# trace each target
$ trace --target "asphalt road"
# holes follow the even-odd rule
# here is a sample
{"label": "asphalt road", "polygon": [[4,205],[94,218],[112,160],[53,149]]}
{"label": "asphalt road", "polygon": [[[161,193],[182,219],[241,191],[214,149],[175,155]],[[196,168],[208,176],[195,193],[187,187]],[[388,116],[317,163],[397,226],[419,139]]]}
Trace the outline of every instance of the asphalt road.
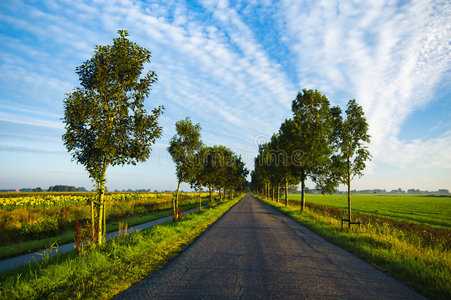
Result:
{"label": "asphalt road", "polygon": [[334,299],[423,299],[423,297],[403,284],[340,248],[329,243],[319,236],[251,196],[247,195],[176,258],[162,269],[149,276],[115,297],[119,299]]}

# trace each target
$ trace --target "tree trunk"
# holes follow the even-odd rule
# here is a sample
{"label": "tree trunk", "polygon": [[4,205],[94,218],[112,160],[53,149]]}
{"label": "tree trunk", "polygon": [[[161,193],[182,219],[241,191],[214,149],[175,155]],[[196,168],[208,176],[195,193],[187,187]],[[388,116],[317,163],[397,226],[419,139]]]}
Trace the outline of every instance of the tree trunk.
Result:
{"label": "tree trunk", "polygon": [[106,210],[105,201],[103,201],[103,237],[106,237]]}
{"label": "tree trunk", "polygon": [[212,205],[213,204],[212,191],[211,185],[208,185],[209,189],[210,199],[210,205]]}
{"label": "tree trunk", "polygon": [[175,201],[173,209],[173,217],[174,221],[177,221],[179,218],[179,191],[181,182],[179,180],[178,185],[176,195]]}
{"label": "tree trunk", "polygon": [[350,161],[348,157],[347,162],[347,178],[348,196],[348,211],[349,229],[351,226],[351,187],[350,170]]}
{"label": "tree trunk", "polygon": [[219,199],[221,203],[222,201],[222,195],[221,188],[218,188],[219,195]]}
{"label": "tree trunk", "polygon": [[271,184],[272,197],[272,201],[274,201],[274,186],[275,185]]}
{"label": "tree trunk", "polygon": [[277,203],[279,203],[280,189],[280,184],[278,181],[277,186]]}
{"label": "tree trunk", "polygon": [[175,218],[176,213],[176,209],[174,208],[176,208],[176,204],[174,195],[172,195],[172,200],[173,216],[173,221],[174,221],[176,217]]}
{"label": "tree trunk", "polygon": [[304,171],[302,172],[301,185],[301,203],[300,212],[302,213],[304,211],[305,207],[305,180]]}
{"label": "tree trunk", "polygon": [[103,183],[99,191],[99,198],[98,217],[98,245],[101,246],[103,242],[104,237],[103,233],[104,231],[103,229],[104,221],[103,219],[105,214],[104,211],[104,190]]}
{"label": "tree trunk", "polygon": [[106,165],[104,162],[104,168],[103,168],[100,180],[98,184],[98,195],[99,199],[98,216],[98,245],[101,246],[103,242],[104,238],[104,232],[106,223],[104,219],[105,217],[105,207],[104,203],[105,185],[105,181]]}
{"label": "tree trunk", "polygon": [[288,180],[286,177],[285,182],[285,205],[287,208],[288,202]]}
{"label": "tree trunk", "polygon": [[202,189],[203,188],[199,187],[199,211],[203,210],[202,209],[202,200],[201,195]]}
{"label": "tree trunk", "polygon": [[91,198],[91,229],[91,243],[95,242],[94,241],[95,222],[94,209],[94,200]]}

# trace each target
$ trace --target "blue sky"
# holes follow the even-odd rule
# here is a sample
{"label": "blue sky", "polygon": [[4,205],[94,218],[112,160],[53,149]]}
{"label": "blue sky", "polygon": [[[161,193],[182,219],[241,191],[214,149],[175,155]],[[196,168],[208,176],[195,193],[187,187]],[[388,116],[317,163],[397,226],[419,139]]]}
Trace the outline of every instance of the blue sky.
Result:
{"label": "blue sky", "polygon": [[158,105],[164,105],[166,109],[160,122],[165,133],[154,146],[150,160],[137,166],[110,168],[107,173],[107,185],[110,190],[131,188],[172,189],[176,188],[175,169],[166,151],[168,141],[174,133],[174,122],[188,116],[202,127],[202,138],[206,145],[224,144],[243,156],[248,168],[252,169],[258,143],[265,142],[291,114],[290,107],[296,93],[304,88],[318,89],[326,95],[333,105],[344,107],[349,99],[355,98],[363,107],[369,122],[372,141],[370,148],[373,158],[362,178],[354,181],[353,187],[357,189],[378,188],[416,188],[434,190],[451,187],[451,4],[447,1],[267,1],[263,0],[249,1],[35,1],[3,0],[0,11],[0,188],[43,187],[59,184],[92,187],[84,167],[72,161],[62,142],[63,98],[79,83],[74,69],[91,57],[96,44],[110,44],[118,29],[128,29],[131,40],[152,51],[152,62],[147,66],[158,74],[159,82],[154,85],[146,106],[149,110]]}

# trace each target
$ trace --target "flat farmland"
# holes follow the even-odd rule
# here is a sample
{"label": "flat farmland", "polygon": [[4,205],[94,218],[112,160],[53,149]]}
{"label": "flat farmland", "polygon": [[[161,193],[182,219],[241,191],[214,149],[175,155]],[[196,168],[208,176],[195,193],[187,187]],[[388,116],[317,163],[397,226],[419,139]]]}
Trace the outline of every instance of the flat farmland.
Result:
{"label": "flat farmland", "polygon": [[[14,256],[32,251],[48,248],[56,242],[60,244],[74,241],[76,224],[78,220],[85,228],[89,222],[91,210],[90,201],[96,197],[96,193],[60,193],[42,192],[40,193],[0,193],[0,259]],[[116,231],[120,223],[130,226],[136,225],[171,215],[172,211],[172,193],[108,193],[105,195],[106,207],[107,232]],[[182,210],[192,209],[199,206],[199,193],[182,193],[180,197]],[[209,193],[201,193],[203,203],[207,205]]]}
{"label": "flat farmland", "polygon": [[[392,219],[398,221],[404,221],[426,225],[436,228],[451,228],[451,196],[444,196],[420,194],[352,194],[351,199],[351,208],[354,213],[370,214]],[[347,194],[322,195],[318,194],[306,194],[306,202],[320,205],[324,205],[343,209],[347,209]],[[289,198],[290,202],[298,202],[301,198],[301,194],[289,194]]]}

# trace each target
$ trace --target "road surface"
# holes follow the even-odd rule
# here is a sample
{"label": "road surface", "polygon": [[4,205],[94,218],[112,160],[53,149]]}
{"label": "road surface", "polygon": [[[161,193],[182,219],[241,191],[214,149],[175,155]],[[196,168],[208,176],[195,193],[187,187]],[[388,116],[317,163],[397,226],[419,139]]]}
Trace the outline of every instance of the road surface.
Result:
{"label": "road surface", "polygon": [[116,299],[332,299],[424,299],[421,295],[389,276],[340,248],[331,244],[319,236],[251,196],[247,195],[176,258],[162,269],[149,276],[122,293],[117,295]]}

